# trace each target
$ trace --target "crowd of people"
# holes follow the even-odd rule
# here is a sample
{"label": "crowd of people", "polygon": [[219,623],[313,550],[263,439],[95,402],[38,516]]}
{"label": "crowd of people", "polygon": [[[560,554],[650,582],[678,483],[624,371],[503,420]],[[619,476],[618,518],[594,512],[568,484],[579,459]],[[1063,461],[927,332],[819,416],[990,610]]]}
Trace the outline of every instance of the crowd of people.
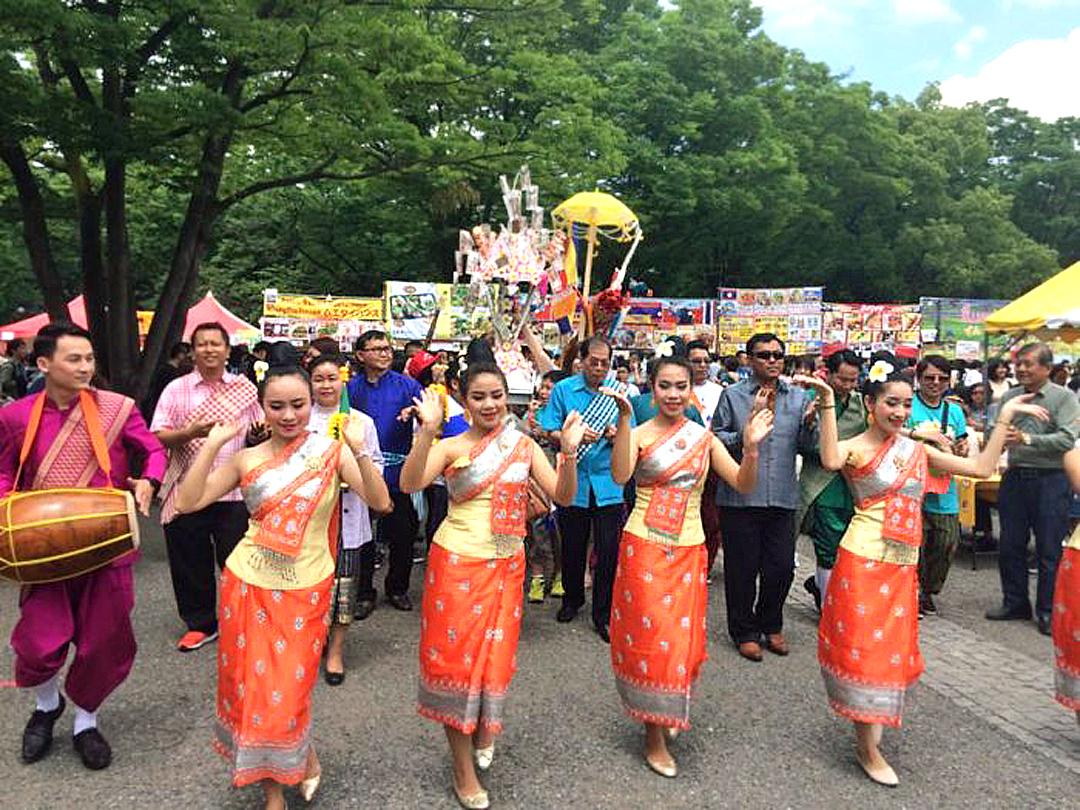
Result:
{"label": "crowd of people", "polygon": [[[900,726],[906,696],[922,671],[917,621],[936,612],[960,535],[956,476],[984,479],[1002,471],[998,501],[1001,601],[985,614],[992,620],[1027,620],[1055,641],[1056,697],[1080,716],[1080,530],[1069,536],[1072,493],[1080,490],[1080,398],[1047,346],[1033,342],[982,370],[934,354],[906,362],[887,352],[791,358],[779,336],[759,332],[735,357],[715,357],[703,341],[664,340],[647,363],[638,354],[620,356],[604,337],[587,338],[552,358],[527,328],[520,349],[536,371],[532,396],[513,398],[489,341],[475,339],[464,353],[433,352],[416,340],[397,350],[384,331],[365,332],[347,357],[335,341],[322,338],[301,350],[282,342],[238,351],[220,324],[201,324],[154,375],[140,408],[96,379],[91,335],[71,324],[51,324],[0,369],[8,405],[0,409],[0,493],[79,486],[128,490],[145,516],[158,498],[184,653],[217,643],[216,749],[231,763],[233,785],[262,784],[267,808],[284,807],[286,785],[310,799],[319,787],[321,766],[313,745],[310,697],[320,671],[330,687],[345,681],[348,625],[371,618],[381,595],[392,609],[412,612],[411,587],[420,584],[418,712],[444,727],[451,755],[454,795],[463,807],[484,808],[491,802],[478,773],[492,767],[515,663],[524,603],[560,597],[557,622],[572,623],[585,608],[598,639],[609,645],[615,691],[626,713],[644,726],[644,760],[656,774],[677,776],[671,741],[690,727],[691,695],[706,659],[708,594],[716,558],[721,555],[727,634],[737,655],[754,664],[789,653],[783,610],[797,570],[796,539],[803,532],[812,540],[816,570],[803,584],[819,607],[818,654],[829,706],[855,724],[856,758],[872,781],[895,786],[899,778],[879,752],[882,728]],[[33,692],[37,703],[23,734],[22,757],[29,764],[47,755],[65,701],[58,684],[70,644],[77,649],[63,689],[75,708],[75,747],[88,769],[108,767],[113,751],[97,726],[97,711],[127,676],[137,649],[131,625],[134,553],[71,579],[26,587],[13,637],[17,684]],[[981,511],[976,526],[988,544],[993,533],[991,514]],[[1031,600],[1028,547],[1033,534],[1036,587]]]}

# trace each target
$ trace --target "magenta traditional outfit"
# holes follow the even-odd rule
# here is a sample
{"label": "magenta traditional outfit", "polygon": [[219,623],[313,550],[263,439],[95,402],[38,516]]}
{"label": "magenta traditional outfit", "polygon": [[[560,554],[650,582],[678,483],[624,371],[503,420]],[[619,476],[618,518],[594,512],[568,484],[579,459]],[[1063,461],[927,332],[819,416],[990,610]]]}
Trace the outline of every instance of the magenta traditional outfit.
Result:
{"label": "magenta traditional outfit", "polygon": [[[75,644],[76,652],[65,681],[65,691],[77,706],[92,713],[127,678],[137,649],[130,617],[134,602],[133,565],[137,559],[137,551],[92,572],[60,582],[24,586],[20,596],[20,618],[13,631],[11,645],[15,653],[15,680],[19,687],[35,687],[56,676],[66,659],[69,644]],[[167,463],[164,448],[148,429],[133,400],[114,393],[92,389],[112,469],[107,477],[96,460],[79,398],[62,410],[43,393],[22,398],[0,410],[0,497],[14,491],[69,487],[128,489],[129,457],[141,463],[141,477],[161,481]],[[38,397],[45,397],[33,446],[19,474],[19,456]]]}

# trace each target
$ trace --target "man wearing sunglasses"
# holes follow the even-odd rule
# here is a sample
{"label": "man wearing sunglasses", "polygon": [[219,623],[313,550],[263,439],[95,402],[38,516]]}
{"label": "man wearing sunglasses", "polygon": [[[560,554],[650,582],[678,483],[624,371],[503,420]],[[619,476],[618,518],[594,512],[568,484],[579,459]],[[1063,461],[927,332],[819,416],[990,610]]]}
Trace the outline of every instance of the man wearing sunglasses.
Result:
{"label": "man wearing sunglasses", "polygon": [[717,495],[723,538],[725,595],[730,636],[744,659],[762,661],[762,645],[777,655],[788,655],[789,649],[783,634],[783,607],[794,576],[795,536],[795,514],[799,504],[799,488],[796,478],[796,454],[812,450],[812,432],[807,422],[808,392],[780,380],[785,358],[785,343],[772,333],[758,333],[751,337],[746,346],[752,376],[723,390],[712,423],[713,430],[736,460],[742,460],[742,430],[754,412],[766,407],[774,411],[774,431],[761,443],[757,484],[754,491],[744,496],[720,480]]}
{"label": "man wearing sunglasses", "polygon": [[[968,455],[967,427],[962,405],[945,397],[950,385],[951,366],[948,359],[939,355],[926,355],[916,366],[917,389],[907,427],[911,428],[913,438],[934,444],[942,451],[964,456]],[[920,550],[918,570],[919,586],[919,617],[938,612],[933,597],[940,594],[960,539],[959,502],[956,484],[950,478],[947,491],[926,494],[923,505],[923,544]]]}

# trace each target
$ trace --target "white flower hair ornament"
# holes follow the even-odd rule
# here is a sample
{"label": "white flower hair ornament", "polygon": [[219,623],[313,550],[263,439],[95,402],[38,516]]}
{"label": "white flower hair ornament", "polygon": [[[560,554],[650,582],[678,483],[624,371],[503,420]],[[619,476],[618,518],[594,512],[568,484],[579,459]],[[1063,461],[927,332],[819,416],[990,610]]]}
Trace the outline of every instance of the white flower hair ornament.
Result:
{"label": "white flower hair ornament", "polygon": [[886,381],[889,375],[895,371],[895,367],[889,362],[882,360],[878,360],[873,365],[869,371],[868,378],[871,382],[882,383]]}
{"label": "white flower hair ornament", "polygon": [[468,365],[467,358],[463,355],[459,358],[458,365],[458,370],[459,374],[463,374],[467,371]]}
{"label": "white flower hair ornament", "polygon": [[260,383],[265,379],[266,374],[269,369],[269,365],[266,361],[258,360],[253,363],[252,368],[257,382]]}
{"label": "white flower hair ornament", "polygon": [[655,356],[658,358],[673,356],[675,349],[675,344],[669,340],[665,340],[657,345],[654,350]]}

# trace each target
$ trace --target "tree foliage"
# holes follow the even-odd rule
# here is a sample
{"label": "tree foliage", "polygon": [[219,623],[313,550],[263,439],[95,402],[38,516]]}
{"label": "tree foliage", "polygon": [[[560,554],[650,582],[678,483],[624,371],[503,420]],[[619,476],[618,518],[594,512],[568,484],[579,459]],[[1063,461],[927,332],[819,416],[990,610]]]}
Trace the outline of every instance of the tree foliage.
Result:
{"label": "tree foliage", "polygon": [[[933,85],[912,102],[848,82],[762,34],[760,11],[747,0],[341,0],[172,0],[152,5],[116,0],[0,0],[0,238],[0,319],[42,305],[56,317],[71,294],[85,290],[99,351],[115,384],[136,392],[181,326],[186,307],[207,285],[238,312],[255,317],[263,287],[342,294],[376,294],[383,279],[448,279],[458,228],[502,218],[495,177],[528,161],[548,203],[595,185],[620,195],[642,218],[646,239],[631,271],[663,295],[705,295],[722,285],[825,284],[832,299],[909,300],[921,294],[1011,296],[1080,255],[1080,123],[1074,118],[1046,124],[1000,101],[958,109],[944,107]],[[135,342],[135,306],[157,311],[145,352]],[[619,252],[603,250],[600,277]]]}

